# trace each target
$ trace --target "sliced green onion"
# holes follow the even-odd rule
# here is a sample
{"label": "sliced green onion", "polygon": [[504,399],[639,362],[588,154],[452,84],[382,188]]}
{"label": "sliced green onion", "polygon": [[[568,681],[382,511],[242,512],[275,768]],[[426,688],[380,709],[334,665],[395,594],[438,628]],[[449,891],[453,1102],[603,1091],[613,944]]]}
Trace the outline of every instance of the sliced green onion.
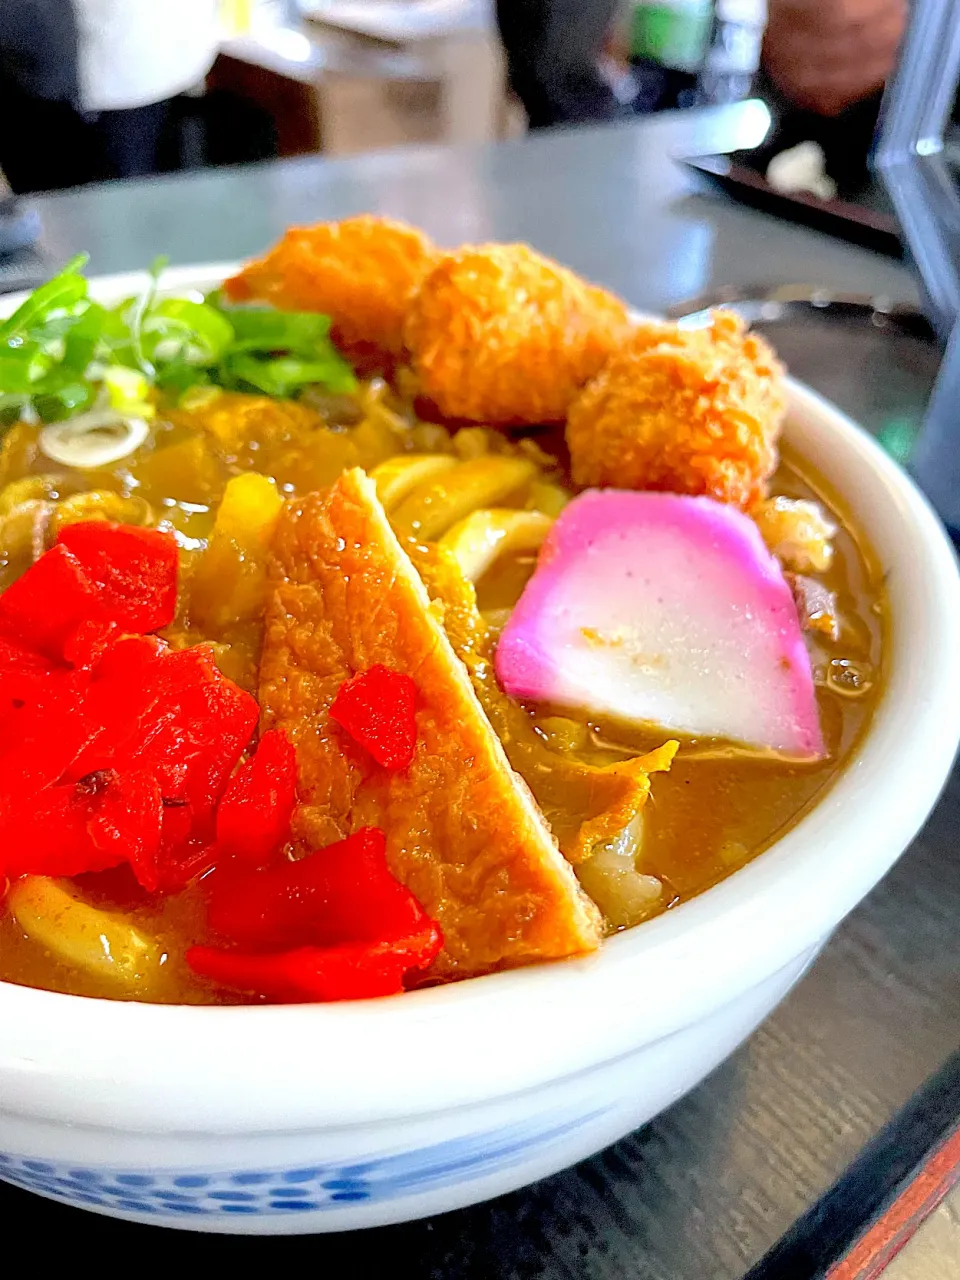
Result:
{"label": "sliced green onion", "polygon": [[45,426],[39,436],[39,447],[46,456],[62,465],[82,469],[98,469],[109,465],[133,453],[149,437],[150,427],[143,418],[124,415],[113,409],[108,409],[84,414]]}

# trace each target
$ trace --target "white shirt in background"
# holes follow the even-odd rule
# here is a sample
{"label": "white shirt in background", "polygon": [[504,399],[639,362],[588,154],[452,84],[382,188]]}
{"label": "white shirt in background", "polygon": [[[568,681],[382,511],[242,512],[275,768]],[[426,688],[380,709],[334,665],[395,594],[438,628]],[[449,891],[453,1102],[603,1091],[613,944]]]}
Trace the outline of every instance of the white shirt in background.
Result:
{"label": "white shirt in background", "polygon": [[79,78],[82,109],[92,112],[127,109],[158,103],[197,86],[206,77],[216,57],[222,34],[218,18],[219,0],[73,0],[79,29]]}

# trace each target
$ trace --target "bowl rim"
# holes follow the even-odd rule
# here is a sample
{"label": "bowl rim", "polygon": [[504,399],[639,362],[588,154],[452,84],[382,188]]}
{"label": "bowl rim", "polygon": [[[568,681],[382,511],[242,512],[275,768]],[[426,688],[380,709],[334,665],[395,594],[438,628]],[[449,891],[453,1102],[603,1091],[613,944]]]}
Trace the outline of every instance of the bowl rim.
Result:
{"label": "bowl rim", "polygon": [[[847,766],[807,814],[765,853],[704,894],[606,942],[597,955],[521,969],[375,1001],[299,1006],[163,1006],[75,997],[0,982],[0,1115],[146,1131],[264,1132],[370,1123],[506,1098],[597,1066],[675,1033],[727,1004],[822,941],[898,858],[929,814],[949,771],[960,734],[960,579],[952,546],[926,499],[870,436],[817,394],[790,379],[787,436],[802,435],[805,452],[832,483],[831,466],[849,473],[840,488],[888,569],[891,616],[886,643],[886,685],[871,724]],[[210,288],[233,269],[233,263],[173,268],[164,275],[164,289]],[[145,271],[90,278],[95,295],[109,302],[143,283]],[[299,1086],[290,1086],[290,1060],[300,1063]],[[0,302],[0,315],[18,303],[12,294]]]}

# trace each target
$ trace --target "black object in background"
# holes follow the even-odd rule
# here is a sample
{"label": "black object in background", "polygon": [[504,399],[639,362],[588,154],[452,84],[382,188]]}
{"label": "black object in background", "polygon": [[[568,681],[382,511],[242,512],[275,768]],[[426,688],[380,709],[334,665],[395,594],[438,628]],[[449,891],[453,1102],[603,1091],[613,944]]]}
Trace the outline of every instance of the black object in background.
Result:
{"label": "black object in background", "polygon": [[618,0],[496,0],[497,19],[507,61],[510,84],[525,108],[531,129],[620,118],[625,111],[597,68],[599,55],[619,8]]}
{"label": "black object in background", "polygon": [[166,103],[158,103],[132,109],[86,114],[80,110],[78,67],[79,34],[71,0],[1,0],[0,9],[0,165],[11,188],[20,193],[60,189],[104,178],[144,176],[156,170],[159,141],[167,113]]}
{"label": "black object in background", "polygon": [[893,257],[901,258],[904,253],[898,223],[878,191],[862,191],[862,200],[844,199],[823,200],[806,192],[783,193],[776,190],[766,181],[765,168],[773,154],[766,148],[756,150],[694,159],[684,162],[741,202],[778,217],[784,218]]}
{"label": "black object in background", "polygon": [[0,4],[0,81],[14,84],[24,93],[47,101],[76,104],[78,97],[78,33],[73,6],[70,0],[3,0]]}
{"label": "black object in background", "polygon": [[278,155],[276,128],[270,114],[247,100],[220,90],[201,97],[182,97],[133,109],[103,112],[87,118],[67,103],[44,101],[0,81],[0,121],[16,120],[17,129],[0,128],[0,165],[13,191],[24,194],[68,188],[93,182],[150,176],[159,173],[268,159]]}
{"label": "black object in background", "polygon": [[899,1114],[882,1129],[817,1204],[804,1214],[774,1248],[745,1276],[743,1280],[827,1280],[831,1272],[877,1218],[911,1182],[938,1145],[955,1132],[960,1111],[960,1051],[920,1088]]}
{"label": "black object in background", "polygon": [[159,168],[166,172],[253,162],[274,158],[279,154],[276,123],[268,111],[252,101],[226,89],[214,89],[199,97],[182,96],[173,101],[160,149]]}
{"label": "black object in background", "polygon": [[661,111],[687,108],[697,105],[697,77],[695,73],[663,66],[649,58],[636,57],[631,59],[632,72],[636,86],[636,93],[631,103],[631,109],[634,113],[642,115]]}
{"label": "black object in background", "polygon": [[148,176],[158,171],[161,139],[168,121],[169,103],[163,102],[130,109],[83,114],[71,102],[46,100],[0,77],[0,120],[5,122],[0,132],[0,167],[13,191],[22,194],[64,189],[97,181]]}
{"label": "black object in background", "polygon": [[767,138],[752,154],[755,167],[763,173],[774,156],[803,142],[815,141],[823,150],[826,173],[836,182],[838,197],[842,200],[861,202],[872,199],[874,187],[869,164],[881,103],[881,94],[877,93],[849,107],[835,116],[829,117],[798,109],[787,102],[763,76],[757,90],[770,106],[772,122]]}
{"label": "black object in background", "polygon": [[69,0],[4,0],[0,5],[0,165],[10,186],[17,192],[51,189],[82,182],[91,165],[90,140],[78,111],[78,34],[73,8]]}

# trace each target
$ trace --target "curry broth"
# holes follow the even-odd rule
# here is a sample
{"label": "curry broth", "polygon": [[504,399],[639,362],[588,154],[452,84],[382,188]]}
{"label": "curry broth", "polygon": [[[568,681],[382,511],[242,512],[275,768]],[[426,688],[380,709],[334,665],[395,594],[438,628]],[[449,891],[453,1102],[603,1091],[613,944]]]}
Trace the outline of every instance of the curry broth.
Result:
{"label": "curry broth", "polygon": [[[215,625],[199,625],[189,606],[191,576],[200,564],[226,481],[246,469],[267,473],[290,496],[324,487],[347,466],[372,467],[402,453],[449,453],[463,460],[493,451],[534,461],[541,493],[555,503],[559,485],[570,490],[562,448],[552,435],[517,443],[479,427],[457,432],[420,420],[384,383],[366,383],[355,399],[320,400],[311,406],[228,393],[197,398],[192,408],[158,412],[149,441],[134,457],[97,472],[59,468],[39,452],[36,427],[17,424],[0,443],[0,590],[23,571],[36,553],[39,519],[104,517],[176,530],[182,553],[182,608],[168,636],[175,645],[213,639],[225,674],[255,689],[259,626],[255,620],[231,621],[227,599]],[[806,462],[787,451],[771,487],[773,494],[818,499],[839,523],[833,564],[819,579],[837,595],[842,630],[837,643],[818,635],[812,642],[821,720],[830,755],[822,762],[800,764],[713,740],[685,740],[670,772],[654,776],[638,869],[660,879],[665,890],[653,914],[706,890],[762,851],[800,818],[841,770],[876,706],[882,672],[884,602],[881,569],[850,523],[849,514]],[[131,919],[162,943],[164,961],[144,982],[138,997],[163,1002],[231,1002],[240,998],[215,989],[188,969],[182,957],[187,943],[206,942],[202,889],[197,885],[163,899],[148,898],[125,869],[79,878],[84,898]],[[661,731],[638,731],[613,723],[591,723],[543,706],[527,708],[531,752],[545,744],[587,764],[607,764],[654,748],[667,736]],[[0,979],[77,994],[116,995],[115,987],[60,961],[25,934],[0,903]],[[533,569],[534,554],[503,557],[477,584],[478,603],[493,628],[503,620]],[[537,489],[527,485],[496,505],[537,507]],[[546,816],[556,824],[571,817],[546,804]]]}

